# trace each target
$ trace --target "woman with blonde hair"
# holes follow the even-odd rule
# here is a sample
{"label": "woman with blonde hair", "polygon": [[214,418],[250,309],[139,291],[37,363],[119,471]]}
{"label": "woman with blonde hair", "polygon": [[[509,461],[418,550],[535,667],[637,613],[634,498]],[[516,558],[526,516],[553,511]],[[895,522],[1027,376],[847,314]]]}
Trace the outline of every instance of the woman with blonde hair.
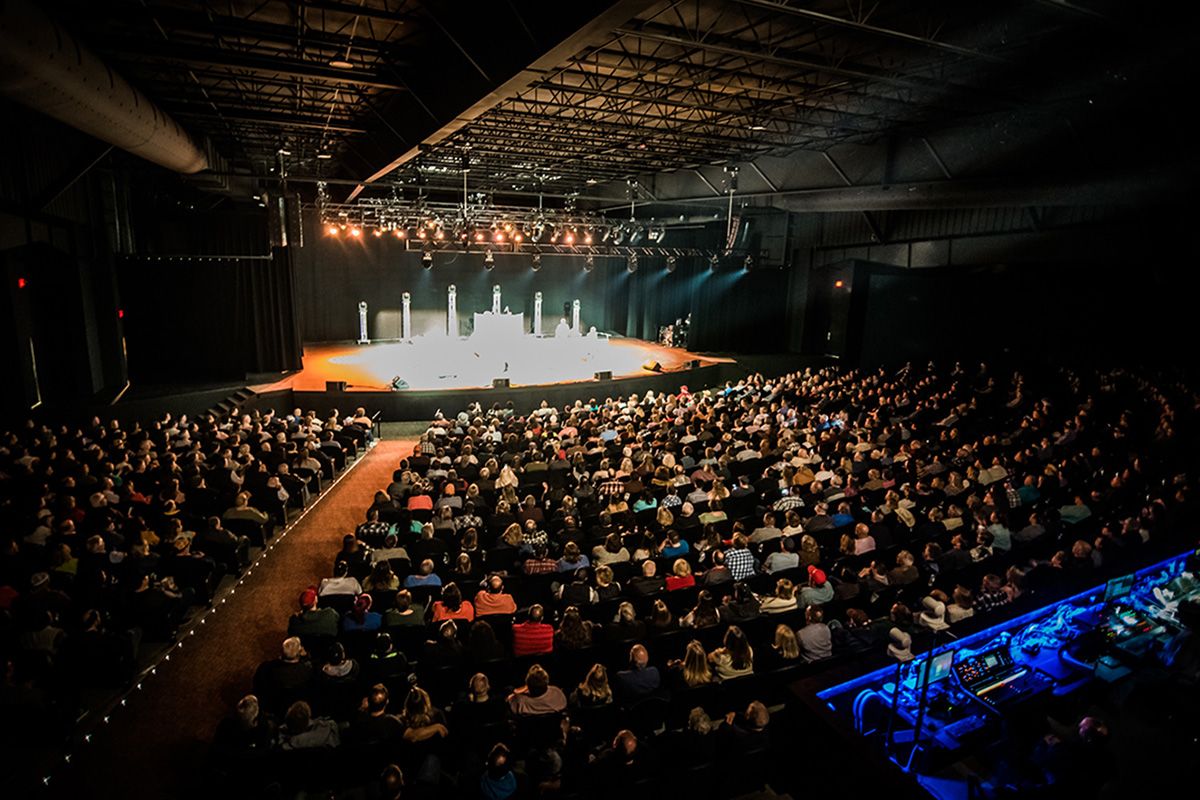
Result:
{"label": "woman with blonde hair", "polygon": [[572,693],[570,699],[571,705],[580,708],[589,708],[607,705],[613,702],[613,698],[607,675],[607,670],[603,664],[597,663],[592,666],[583,680]]}
{"label": "woman with blonde hair", "polygon": [[696,640],[691,640],[686,648],[684,658],[670,661],[668,666],[678,670],[679,678],[685,688],[694,688],[709,685],[716,681],[702,644]]}
{"label": "woman with blonde hair", "polygon": [[795,596],[795,588],[793,582],[785,577],[777,580],[775,594],[761,599],[759,610],[764,614],[777,614],[795,610],[797,606],[797,600]]}
{"label": "woman with blonde hair", "polygon": [[517,523],[511,523],[504,531],[501,538],[504,543],[510,547],[519,548],[524,542],[524,536],[522,526]]}
{"label": "woman with blonde hair", "polygon": [[660,505],[656,511],[655,520],[657,525],[664,529],[670,529],[674,524],[675,520],[674,516],[668,507]]}
{"label": "woman with blonde hair", "polygon": [[799,567],[806,569],[810,566],[814,566],[819,565],[821,558],[821,553],[819,545],[814,537],[809,534],[801,535],[799,553]]}
{"label": "woman with blonde hair", "polygon": [[776,627],[774,640],[771,650],[780,661],[787,662],[793,662],[800,658],[800,646],[795,631],[789,626],[781,624]]}

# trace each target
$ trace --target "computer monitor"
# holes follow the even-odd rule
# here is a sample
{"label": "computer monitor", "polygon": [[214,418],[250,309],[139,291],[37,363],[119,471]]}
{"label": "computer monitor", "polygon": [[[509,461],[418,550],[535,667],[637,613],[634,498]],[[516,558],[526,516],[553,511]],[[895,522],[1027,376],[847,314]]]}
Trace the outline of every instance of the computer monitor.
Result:
{"label": "computer monitor", "polygon": [[1112,579],[1107,582],[1104,597],[1104,603],[1115,603],[1127,597],[1130,593],[1133,587],[1135,580],[1135,574],[1131,574]]}
{"label": "computer monitor", "polygon": [[928,682],[930,685],[945,679],[951,674],[955,652],[954,650],[949,650],[932,656],[929,667]]}

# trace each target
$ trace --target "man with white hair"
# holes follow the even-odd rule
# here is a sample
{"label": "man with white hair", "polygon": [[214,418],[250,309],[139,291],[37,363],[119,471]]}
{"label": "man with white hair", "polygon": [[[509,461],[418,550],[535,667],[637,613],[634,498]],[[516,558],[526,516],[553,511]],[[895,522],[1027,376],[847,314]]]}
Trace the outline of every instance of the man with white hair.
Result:
{"label": "man with white hair", "polygon": [[262,663],[256,672],[253,683],[256,695],[269,712],[281,716],[292,704],[309,696],[314,682],[314,670],[298,637],[288,637],[282,642],[281,657]]}

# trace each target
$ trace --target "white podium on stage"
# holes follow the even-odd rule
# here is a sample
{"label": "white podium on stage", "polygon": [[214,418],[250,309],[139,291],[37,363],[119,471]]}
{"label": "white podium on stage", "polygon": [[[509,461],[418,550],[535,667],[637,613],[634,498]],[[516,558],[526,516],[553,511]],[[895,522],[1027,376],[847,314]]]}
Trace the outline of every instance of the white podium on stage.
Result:
{"label": "white podium on stage", "polygon": [[497,313],[486,312],[474,314],[474,324],[472,339],[482,338],[490,340],[507,341],[518,339],[525,335],[524,313]]}

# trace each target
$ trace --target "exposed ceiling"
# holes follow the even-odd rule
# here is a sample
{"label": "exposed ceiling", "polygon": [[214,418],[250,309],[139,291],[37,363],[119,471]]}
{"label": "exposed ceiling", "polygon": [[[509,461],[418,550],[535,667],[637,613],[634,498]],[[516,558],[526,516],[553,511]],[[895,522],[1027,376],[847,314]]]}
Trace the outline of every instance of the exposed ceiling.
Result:
{"label": "exposed ceiling", "polygon": [[995,114],[1055,114],[1057,108],[1130,92],[1155,57],[1179,57],[1179,49],[1143,33],[1171,27],[1152,12],[1131,23],[1129,6],[1107,0],[1029,0],[1002,4],[913,0],[876,3],[786,0],[502,0],[485,3],[454,0],[282,0],[187,2],[180,0],[62,1],[48,8],[127,78],[197,135],[209,138],[234,171],[270,179],[282,168],[298,183],[326,180],[336,200],[391,193],[398,185],[461,194],[465,164],[471,190],[528,197],[588,195],[611,202],[635,176],[706,167],[918,136]]}

